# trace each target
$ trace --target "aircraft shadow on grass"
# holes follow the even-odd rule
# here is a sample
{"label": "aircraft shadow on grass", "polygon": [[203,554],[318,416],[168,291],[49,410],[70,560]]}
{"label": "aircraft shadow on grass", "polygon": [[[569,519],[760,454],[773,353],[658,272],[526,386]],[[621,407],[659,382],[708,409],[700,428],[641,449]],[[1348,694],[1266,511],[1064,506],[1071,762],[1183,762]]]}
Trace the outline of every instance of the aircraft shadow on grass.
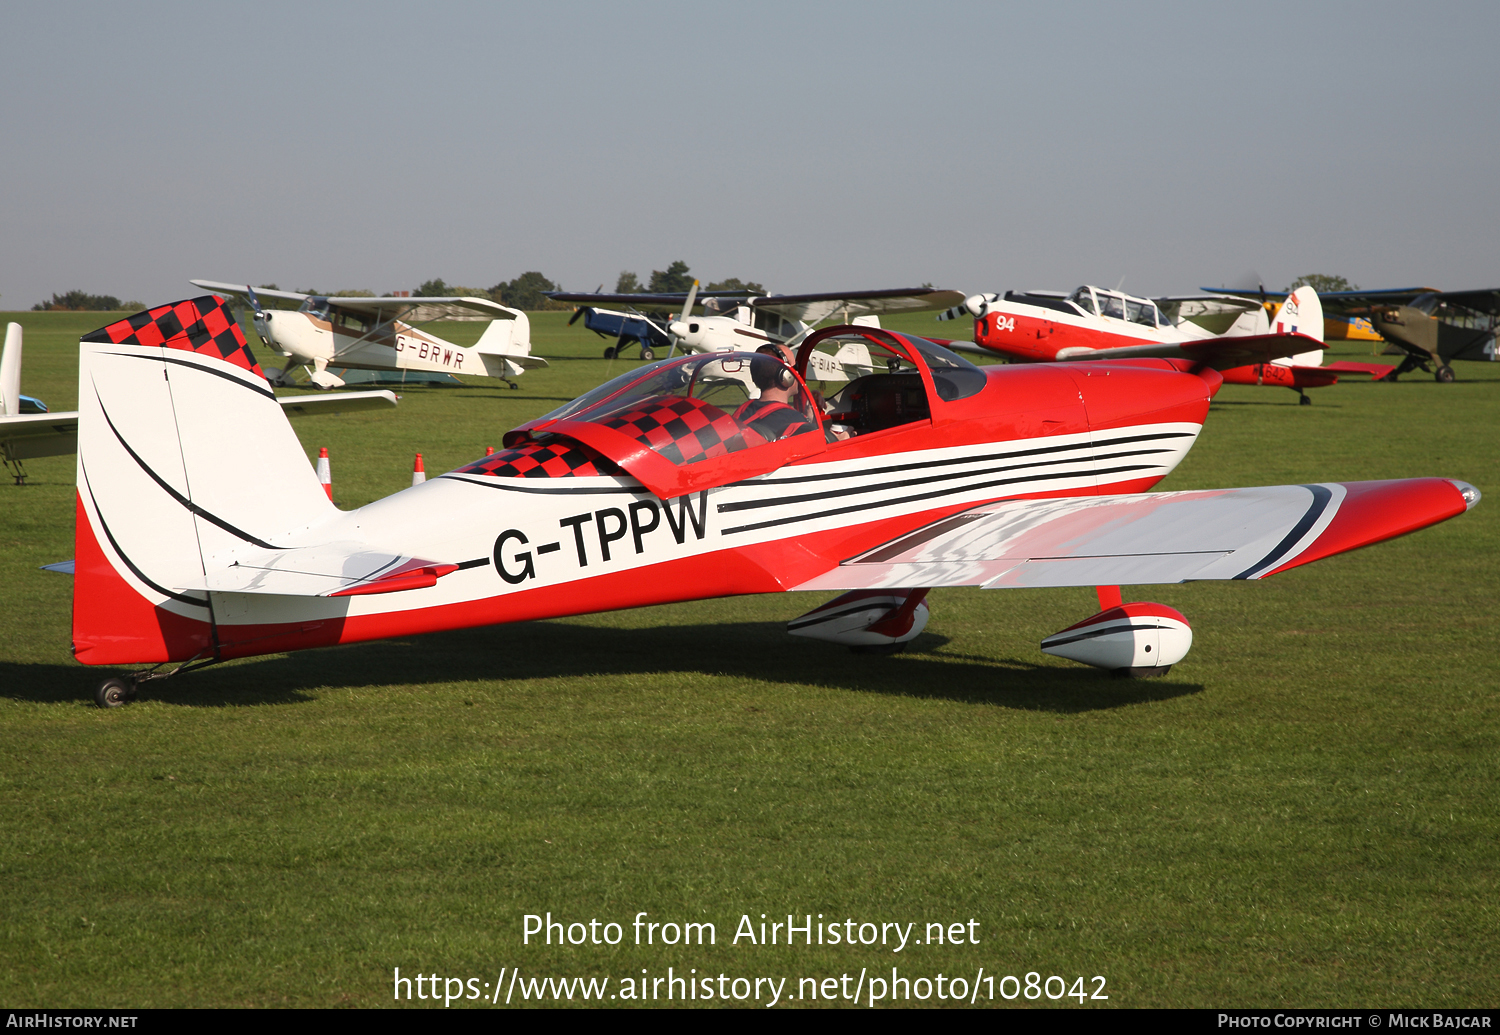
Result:
{"label": "aircraft shadow on grass", "polygon": [[[260,658],[141,685],[141,699],[194,707],[231,707],[305,702],[321,688],[349,688],[661,673],[699,673],[862,693],[912,697],[1066,714],[1116,708],[1196,694],[1204,687],[1170,677],[1146,680],[1117,679],[1098,669],[1044,666],[1020,660],[941,652],[949,639],[932,633],[919,636],[905,653],[894,656],[856,655],[839,648],[792,639],[779,621],[623,629],[550,622],[534,622],[435,634]],[[32,702],[89,701],[95,685],[112,671],[68,665],[0,663],[0,696]]]}
{"label": "aircraft shadow on grass", "polygon": [[[1224,400],[1216,399],[1209,405],[1210,412],[1224,412],[1232,409],[1257,407],[1285,408],[1289,407],[1296,408],[1299,404],[1295,396],[1289,401],[1257,400]],[[1342,404],[1335,402],[1329,403],[1318,397],[1316,404],[1325,409],[1339,409],[1343,408]]]}

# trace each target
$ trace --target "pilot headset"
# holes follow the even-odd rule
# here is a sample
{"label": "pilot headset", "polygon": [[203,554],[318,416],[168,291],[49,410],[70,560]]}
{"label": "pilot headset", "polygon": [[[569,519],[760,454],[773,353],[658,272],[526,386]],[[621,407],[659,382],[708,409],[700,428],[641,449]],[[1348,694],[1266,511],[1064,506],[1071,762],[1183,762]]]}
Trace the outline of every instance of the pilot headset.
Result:
{"label": "pilot headset", "polygon": [[752,375],[758,387],[763,389],[772,387],[785,390],[791,389],[795,383],[795,378],[792,372],[784,362],[781,347],[769,342],[757,348],[757,354],[768,356],[776,360],[774,380],[768,379],[766,384],[760,383],[765,374],[755,369],[759,365],[764,371],[770,364],[756,364],[752,362]]}

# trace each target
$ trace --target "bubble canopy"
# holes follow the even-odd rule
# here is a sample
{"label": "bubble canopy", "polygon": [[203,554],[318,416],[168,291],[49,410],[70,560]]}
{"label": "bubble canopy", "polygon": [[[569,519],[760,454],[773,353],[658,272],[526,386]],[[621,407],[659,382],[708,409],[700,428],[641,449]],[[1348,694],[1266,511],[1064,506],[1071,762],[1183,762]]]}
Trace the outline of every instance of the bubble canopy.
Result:
{"label": "bubble canopy", "polygon": [[630,371],[504,436],[509,448],[559,435],[573,440],[603,455],[664,498],[773,470],[792,460],[824,450],[823,418],[801,378],[778,358],[757,353],[721,352],[665,359]]}

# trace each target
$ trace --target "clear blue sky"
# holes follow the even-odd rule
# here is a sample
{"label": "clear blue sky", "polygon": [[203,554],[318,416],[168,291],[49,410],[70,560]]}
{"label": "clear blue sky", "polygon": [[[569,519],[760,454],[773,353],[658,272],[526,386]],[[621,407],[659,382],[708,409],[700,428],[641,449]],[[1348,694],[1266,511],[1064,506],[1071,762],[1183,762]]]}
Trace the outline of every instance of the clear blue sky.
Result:
{"label": "clear blue sky", "polygon": [[891,3],[204,4],[51,2],[6,4],[0,78],[0,308],[21,308],[71,287],[156,303],[190,295],[189,277],[390,291],[433,277],[484,288],[534,268],[577,291],[683,259],[706,278],[741,277],[787,292],[935,284],[970,291],[1119,282],[1142,294],[1182,291],[1259,271],[1271,287],[1307,272],[1340,273],[1367,287],[1425,283],[1453,289],[1500,285],[1499,4]]}

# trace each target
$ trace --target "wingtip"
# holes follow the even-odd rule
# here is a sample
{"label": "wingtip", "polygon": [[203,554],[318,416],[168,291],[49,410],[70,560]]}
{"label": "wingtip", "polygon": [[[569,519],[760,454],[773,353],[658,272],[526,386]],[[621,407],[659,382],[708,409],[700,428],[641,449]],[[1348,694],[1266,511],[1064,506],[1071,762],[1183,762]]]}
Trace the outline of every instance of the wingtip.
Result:
{"label": "wingtip", "polygon": [[1465,502],[1466,510],[1471,510],[1482,500],[1482,493],[1472,484],[1456,479],[1447,480],[1459,491]]}

